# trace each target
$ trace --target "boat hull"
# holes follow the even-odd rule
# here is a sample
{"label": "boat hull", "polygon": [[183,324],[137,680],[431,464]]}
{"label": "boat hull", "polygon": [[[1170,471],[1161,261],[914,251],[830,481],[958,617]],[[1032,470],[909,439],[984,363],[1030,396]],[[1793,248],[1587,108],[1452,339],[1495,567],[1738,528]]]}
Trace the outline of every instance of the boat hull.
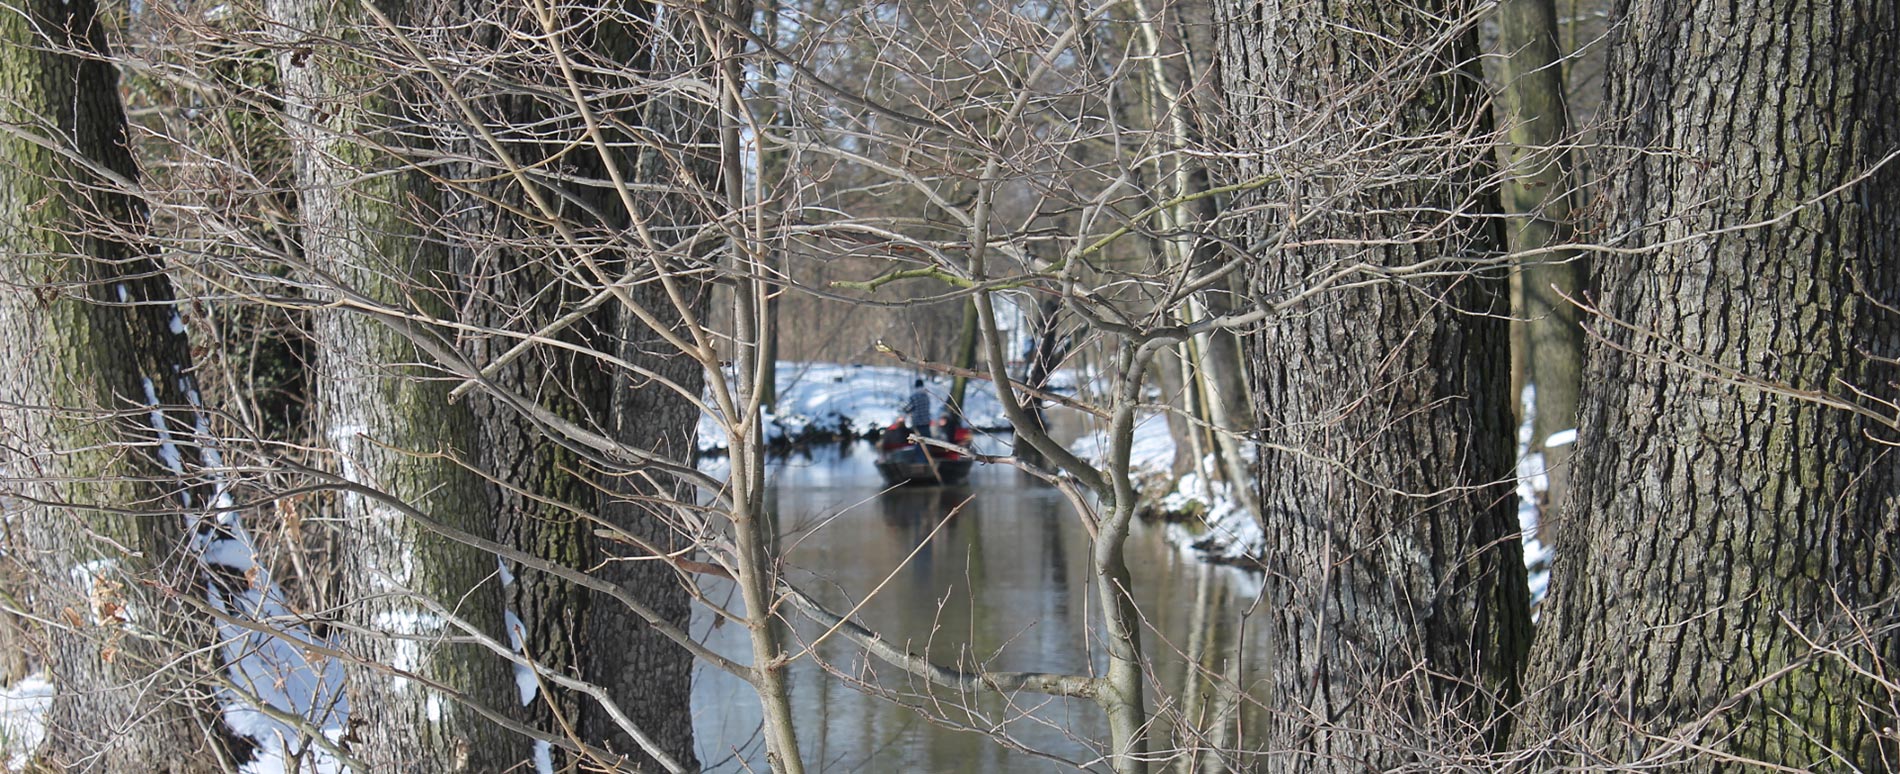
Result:
{"label": "boat hull", "polygon": [[956,459],[928,456],[918,447],[913,445],[881,452],[875,466],[888,484],[959,484],[967,479],[975,460],[960,456]]}

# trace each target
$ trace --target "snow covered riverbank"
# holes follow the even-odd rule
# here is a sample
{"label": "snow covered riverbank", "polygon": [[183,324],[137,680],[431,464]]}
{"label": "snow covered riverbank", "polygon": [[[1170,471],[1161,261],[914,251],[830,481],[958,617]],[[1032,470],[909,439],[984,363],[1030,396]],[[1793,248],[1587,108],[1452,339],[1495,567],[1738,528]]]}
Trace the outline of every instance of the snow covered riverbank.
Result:
{"label": "snow covered riverbank", "polygon": [[[1130,461],[1149,513],[1169,521],[1166,537],[1188,555],[1207,561],[1245,566],[1254,564],[1264,551],[1264,536],[1255,517],[1242,505],[1226,483],[1191,473],[1176,479],[1170,474],[1176,451],[1163,416],[1154,413],[1137,423]],[[777,412],[766,415],[767,439],[772,444],[866,436],[899,416],[918,370],[902,367],[780,361],[777,372],[780,399]],[[1538,503],[1547,486],[1542,455],[1528,453],[1528,422],[1518,436],[1518,514],[1533,601],[1542,599],[1548,582],[1550,550],[1538,540]],[[965,423],[981,428],[1006,428],[1008,424],[993,385],[972,380],[965,405]],[[1106,440],[1099,429],[1083,433],[1070,446],[1080,457],[1104,464]],[[701,452],[715,452],[726,448],[726,435],[712,416],[701,417],[698,442]],[[950,379],[933,375],[923,377],[938,408],[948,395]],[[1059,373],[1059,381],[1073,385],[1073,374]]]}
{"label": "snow covered riverbank", "polygon": [[[1190,556],[1212,562],[1245,566],[1255,565],[1264,550],[1264,537],[1257,519],[1243,507],[1225,482],[1206,480],[1193,472],[1171,481],[1175,447],[1163,417],[1156,415],[1137,423],[1130,458],[1131,472],[1138,485],[1148,489],[1141,493],[1149,511],[1169,521],[1166,538]],[[1539,538],[1539,506],[1548,488],[1543,454],[1528,452],[1530,427],[1527,421],[1520,429],[1517,447],[1518,518],[1532,604],[1540,602],[1547,592],[1552,551]],[[1071,447],[1080,456],[1101,465],[1106,461],[1106,439],[1100,433],[1085,435]],[[1575,432],[1551,438],[1550,444],[1569,443]]]}
{"label": "snow covered riverbank", "polygon": [[[1264,550],[1264,539],[1257,520],[1243,507],[1225,482],[1206,479],[1192,471],[1175,480],[1170,472],[1177,452],[1164,417],[1155,414],[1137,422],[1130,454],[1131,473],[1141,491],[1146,513],[1169,522],[1165,533],[1168,540],[1194,559],[1253,567]],[[1107,439],[1102,432],[1085,435],[1072,446],[1072,451],[1100,466],[1106,463]]]}
{"label": "snow covered riverbank", "polygon": [[[938,413],[949,394],[951,379],[937,375],[926,375],[912,368],[886,366],[782,361],[777,364],[778,410],[765,414],[766,439],[771,445],[816,440],[866,437],[900,416],[915,379],[924,377],[933,401],[933,413]],[[989,382],[970,380],[964,404],[964,424],[985,429],[1008,427],[1001,403]],[[722,450],[728,446],[725,432],[715,416],[701,416],[697,443],[701,453]]]}

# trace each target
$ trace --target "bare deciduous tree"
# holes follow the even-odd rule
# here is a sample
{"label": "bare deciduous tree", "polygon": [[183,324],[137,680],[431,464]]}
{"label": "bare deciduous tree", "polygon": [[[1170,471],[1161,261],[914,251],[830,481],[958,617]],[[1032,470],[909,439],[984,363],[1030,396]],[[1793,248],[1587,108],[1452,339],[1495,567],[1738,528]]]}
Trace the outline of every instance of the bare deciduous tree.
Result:
{"label": "bare deciduous tree", "polygon": [[[281,3],[272,8],[282,35],[300,48],[278,54],[300,217],[300,270],[319,290],[313,299],[330,307],[315,315],[317,413],[337,470],[345,480],[381,490],[448,526],[485,538],[495,535],[494,503],[481,477],[467,465],[479,446],[476,416],[447,400],[449,390],[411,336],[439,336],[427,323],[453,319],[450,255],[423,219],[440,199],[429,178],[388,149],[426,148],[417,111],[401,97],[417,80],[401,53],[423,10],[395,5],[386,10]],[[363,725],[358,753],[368,765],[393,769],[419,765],[442,771],[487,771],[505,768],[524,757],[514,737],[480,715],[479,708],[507,706],[510,682],[508,663],[465,639],[464,627],[494,639],[504,639],[502,595],[494,557],[474,547],[426,531],[373,497],[346,492],[337,498],[337,516],[349,524],[343,535],[344,644],[375,667],[357,670],[350,679],[352,721]],[[416,319],[380,319],[364,309],[371,304],[401,309]]]}
{"label": "bare deciduous tree", "polygon": [[1505,125],[1503,205],[1513,217],[1509,222],[1509,244],[1521,257],[1522,308],[1518,310],[1527,329],[1527,380],[1535,386],[1531,444],[1544,452],[1550,477],[1549,500],[1541,523],[1547,542],[1555,533],[1569,469],[1567,445],[1545,446],[1555,433],[1575,428],[1582,376],[1584,337],[1580,322],[1582,314],[1574,300],[1582,291],[1587,265],[1580,250],[1544,251],[1547,247],[1574,242],[1577,232],[1574,180],[1570,155],[1571,136],[1555,7],[1551,0],[1507,0],[1499,4],[1500,40],[1505,62],[1499,112]]}
{"label": "bare deciduous tree", "polygon": [[[783,773],[819,767],[793,676],[838,682],[1031,757],[1061,759],[975,717],[1034,701],[1085,708],[1101,730],[1072,765],[1117,771],[1481,769],[1540,759],[1595,765],[1757,757],[1787,766],[1880,765],[1891,606],[1882,511],[1886,290],[1878,257],[1891,139],[1879,100],[1822,102],[1821,94],[1886,95],[1891,83],[1794,45],[1773,67],[1708,42],[1651,49],[1697,31],[1652,8],[1620,45],[1613,162],[1623,243],[1506,246],[1498,151],[1474,56],[1479,3],[1116,2],[1105,4],[672,2],[301,4],[139,5],[132,53],[110,53],[88,3],[5,11],[0,221],[5,281],[8,560],[37,574],[8,605],[60,690],[48,763],[112,768],[163,747],[184,773],[245,760],[230,731],[298,761],[351,768],[697,770],[688,674],[697,664],[741,680],[757,699],[763,764]],[[1017,446],[959,451],[1019,469],[1059,493],[1086,536],[1090,631],[1059,671],[1019,671],[910,644],[860,617],[867,589],[825,586],[828,568],[791,568],[768,474],[778,347],[889,361],[997,391]],[[1530,626],[1513,519],[1503,280],[1518,259],[1543,250],[1608,255],[1611,296],[1575,307],[1604,318],[1577,504],[1593,521],[1572,561],[1601,577],[1568,581],[1536,693],[1514,707]],[[1206,495],[1248,481],[1266,596],[1250,607],[1200,578],[1187,641],[1170,641],[1138,599],[1136,426],[1165,412]],[[184,339],[261,318],[300,324],[315,347],[313,438],[273,426],[232,346]],[[1738,84],[1813,86],[1785,112],[1736,110],[1721,130],[1665,109],[1711,99],[1689,75],[1735,65]],[[316,671],[322,659],[348,667],[349,723],[237,679]],[[1726,154],[1741,177],[1790,180],[1761,198],[1699,188],[1700,162]],[[1239,667],[1246,615],[1263,616],[1276,644],[1263,684]],[[146,722],[117,746],[87,747],[72,732],[75,712]],[[1695,647],[1747,655],[1721,682],[1661,665]],[[1893,30],[1889,11],[1867,9],[1842,46],[1868,54]],[[1757,560],[1684,582],[1682,563],[1718,546]],[[746,642],[722,654],[687,626],[696,611]],[[1735,31],[1769,42],[1810,18],[1766,15]],[[701,419],[724,439],[725,460],[701,465],[691,435]],[[1796,352],[1790,330],[1833,315],[1838,335]],[[1590,694],[1608,667],[1634,678],[1614,707]],[[133,73],[131,133],[112,97],[115,66]],[[1742,152],[1774,138],[1800,149],[1804,167]],[[1517,138],[1540,171],[1568,137]],[[1062,424],[1100,432],[1100,453],[1078,454]],[[1616,747],[1617,718],[1642,723],[1648,740]],[[194,361],[220,380],[209,400],[190,386]],[[1529,195],[1519,209],[1567,224],[1549,200]],[[1689,417],[1693,438],[1636,431]],[[283,744],[229,719],[264,714]],[[1765,576],[1792,590],[1785,600],[1746,587]],[[1514,709],[1536,721],[1503,750]],[[928,346],[876,338],[909,326]],[[1724,462],[1708,487],[1690,460]],[[1670,586],[1650,605],[1620,593]],[[1841,156],[1806,137],[1851,140]],[[1605,609],[1654,626],[1619,629]],[[252,564],[250,539],[279,553]]]}

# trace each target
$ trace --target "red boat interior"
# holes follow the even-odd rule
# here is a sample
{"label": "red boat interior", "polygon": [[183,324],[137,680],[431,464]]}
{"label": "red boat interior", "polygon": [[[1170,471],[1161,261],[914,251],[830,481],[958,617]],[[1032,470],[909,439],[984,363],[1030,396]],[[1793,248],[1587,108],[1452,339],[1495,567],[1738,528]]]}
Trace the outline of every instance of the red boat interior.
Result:
{"label": "red boat interior", "polygon": [[[889,451],[913,445],[909,438],[913,433],[907,422],[900,419],[888,425],[880,438],[878,448],[882,451]],[[958,425],[951,431],[949,442],[961,447],[967,447],[973,436],[972,430],[966,426]],[[952,460],[961,459],[963,455],[952,450],[932,446],[927,447],[931,456],[939,459]],[[942,438],[943,423],[939,422],[932,430],[929,437]]]}

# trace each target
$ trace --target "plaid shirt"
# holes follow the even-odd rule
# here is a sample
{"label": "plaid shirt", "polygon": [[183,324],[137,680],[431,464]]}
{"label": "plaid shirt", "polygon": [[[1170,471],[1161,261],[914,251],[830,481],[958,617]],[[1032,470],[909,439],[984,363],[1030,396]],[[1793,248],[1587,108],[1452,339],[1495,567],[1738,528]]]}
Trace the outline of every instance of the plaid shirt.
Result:
{"label": "plaid shirt", "polygon": [[914,431],[922,432],[927,430],[930,426],[931,406],[931,398],[924,388],[919,387],[911,393],[905,407],[907,421]]}

